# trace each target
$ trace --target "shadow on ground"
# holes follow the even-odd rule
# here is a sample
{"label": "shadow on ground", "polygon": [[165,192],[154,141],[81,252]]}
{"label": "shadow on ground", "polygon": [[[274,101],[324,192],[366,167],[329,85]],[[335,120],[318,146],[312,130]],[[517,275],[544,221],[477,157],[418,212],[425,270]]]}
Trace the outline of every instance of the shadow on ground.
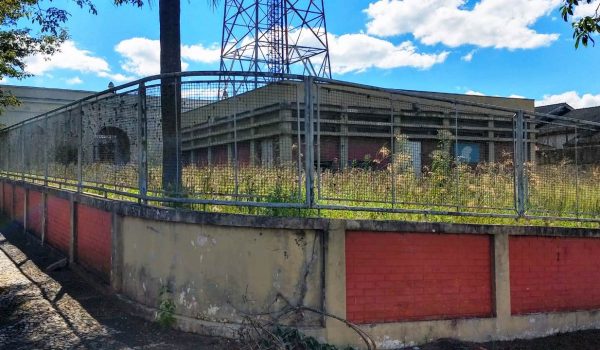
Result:
{"label": "shadow on ground", "polygon": [[22,232],[22,227],[0,219],[0,349],[117,349],[236,349],[237,345],[227,340],[164,329],[157,324],[132,316],[128,305],[113,295],[103,293],[66,267],[48,273],[44,272],[48,266],[64,258],[55,251],[41,246],[38,240]]}
{"label": "shadow on ground", "polygon": [[[65,257],[41,244],[35,237],[23,233],[22,227],[14,223],[10,223],[0,217],[0,349],[211,349],[221,350],[230,349],[240,349],[240,345],[221,338],[206,337],[162,328],[156,324],[134,316],[129,306],[113,295],[104,293],[67,268],[45,273],[45,268]],[[484,343],[468,343],[445,339],[411,349],[432,350],[600,350],[600,330],[591,330],[557,335],[539,339]]]}

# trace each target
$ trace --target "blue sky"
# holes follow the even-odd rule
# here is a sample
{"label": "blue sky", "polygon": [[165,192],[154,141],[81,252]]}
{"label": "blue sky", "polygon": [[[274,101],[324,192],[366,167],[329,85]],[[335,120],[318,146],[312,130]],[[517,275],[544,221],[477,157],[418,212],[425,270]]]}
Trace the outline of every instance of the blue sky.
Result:
{"label": "blue sky", "polygon": [[[475,1],[451,0],[325,0],[328,29],[332,39],[332,64],[334,68],[334,78],[373,85],[407,89],[534,98],[540,103],[567,101],[577,107],[600,105],[600,82],[596,68],[600,59],[600,47],[574,50],[570,25],[559,19],[560,0],[483,0]],[[158,5],[141,9],[130,7],[116,8],[107,1],[97,1],[99,13],[96,17],[72,6],[69,24],[71,38],[59,56],[48,61],[38,57],[29,59],[29,70],[37,76],[21,81],[8,80],[1,83],[101,91],[111,80],[117,84],[158,72]],[[218,68],[218,46],[221,39],[222,4],[215,10],[210,9],[206,0],[182,1],[182,42],[184,46],[184,66],[189,70],[210,70]],[[581,14],[592,11],[589,5]]]}

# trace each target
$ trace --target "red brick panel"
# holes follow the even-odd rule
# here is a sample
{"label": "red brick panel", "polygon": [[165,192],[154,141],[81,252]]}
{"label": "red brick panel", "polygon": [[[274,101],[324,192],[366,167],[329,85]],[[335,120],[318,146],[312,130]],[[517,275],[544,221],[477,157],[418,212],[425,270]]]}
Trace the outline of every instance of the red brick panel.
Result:
{"label": "red brick panel", "polygon": [[346,238],[346,267],[347,317],[350,321],[361,324],[371,323],[476,317],[488,317],[493,315],[492,292],[491,237],[484,235],[449,235],[397,233],[348,232]]}
{"label": "red brick panel", "polygon": [[5,183],[4,185],[3,198],[4,207],[3,211],[9,218],[13,218],[13,213],[12,209],[13,205],[13,186]]}
{"label": "red brick panel", "polygon": [[27,225],[26,229],[41,238],[42,227],[43,211],[43,198],[42,193],[34,191],[29,191],[28,204],[28,213]]}
{"label": "red brick panel", "polygon": [[83,205],[79,205],[77,211],[77,259],[80,264],[90,270],[97,273],[107,281],[109,281],[111,265],[111,215],[107,212]]}
{"label": "red brick panel", "polygon": [[13,216],[16,221],[20,223],[24,223],[24,215],[25,213],[24,208],[26,191],[22,187],[16,186],[15,185],[14,190],[15,191],[14,198],[15,202],[13,208],[14,208],[14,212]]}
{"label": "red brick panel", "polygon": [[47,201],[47,228],[46,239],[47,243],[65,254],[69,254],[70,238],[70,202],[67,200],[52,196],[48,196]]}
{"label": "red brick panel", "polygon": [[511,296],[512,314],[523,314],[539,312],[566,311],[600,309],[600,239],[587,238],[560,238],[512,236],[509,242]]}

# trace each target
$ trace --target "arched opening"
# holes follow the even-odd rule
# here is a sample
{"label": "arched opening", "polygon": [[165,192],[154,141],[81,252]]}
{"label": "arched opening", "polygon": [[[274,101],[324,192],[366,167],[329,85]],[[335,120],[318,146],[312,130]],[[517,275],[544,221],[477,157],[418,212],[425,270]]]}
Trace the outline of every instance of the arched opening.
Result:
{"label": "arched opening", "polygon": [[122,165],[127,164],[130,160],[130,145],[128,135],[122,130],[115,127],[104,127],[97,133],[94,148],[94,161],[110,163],[117,165]]}

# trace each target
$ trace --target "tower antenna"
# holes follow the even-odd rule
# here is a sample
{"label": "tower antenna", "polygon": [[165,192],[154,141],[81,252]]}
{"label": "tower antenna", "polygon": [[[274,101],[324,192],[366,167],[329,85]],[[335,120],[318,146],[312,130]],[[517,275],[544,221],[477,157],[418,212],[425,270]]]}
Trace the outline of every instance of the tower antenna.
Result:
{"label": "tower antenna", "polygon": [[[331,69],[324,4],[324,0],[225,0],[220,69],[224,72],[240,71],[254,74],[246,77],[244,83],[253,85],[280,80],[279,74],[296,74],[327,78],[331,78]],[[259,73],[272,73],[265,76]]]}

